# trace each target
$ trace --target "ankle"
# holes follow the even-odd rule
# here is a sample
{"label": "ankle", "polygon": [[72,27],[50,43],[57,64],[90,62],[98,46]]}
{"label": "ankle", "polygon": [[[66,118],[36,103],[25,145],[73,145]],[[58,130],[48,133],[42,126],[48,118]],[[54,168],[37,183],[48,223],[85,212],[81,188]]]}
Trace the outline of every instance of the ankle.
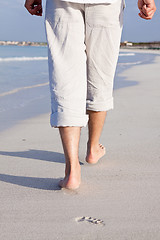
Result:
{"label": "ankle", "polygon": [[80,165],[79,160],[75,160],[74,158],[74,161],[69,161],[69,172],[73,172],[78,170],[80,167]]}
{"label": "ankle", "polygon": [[80,169],[80,164],[81,163],[77,162],[70,165],[70,172],[72,172],[76,171]]}
{"label": "ankle", "polygon": [[92,154],[94,152],[96,151],[94,150],[98,150],[99,144],[99,142],[89,142],[89,140],[87,144],[88,152]]}
{"label": "ankle", "polygon": [[73,167],[71,167],[70,172],[68,177],[68,181],[69,180],[76,182],[76,183],[81,181],[81,169],[80,164],[77,164],[77,167],[76,165]]}

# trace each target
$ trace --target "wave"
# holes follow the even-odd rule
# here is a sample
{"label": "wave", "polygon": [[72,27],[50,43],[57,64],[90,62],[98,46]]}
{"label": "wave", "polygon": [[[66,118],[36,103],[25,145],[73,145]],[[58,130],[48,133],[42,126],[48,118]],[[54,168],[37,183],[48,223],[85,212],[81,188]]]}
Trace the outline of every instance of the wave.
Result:
{"label": "wave", "polygon": [[0,62],[4,62],[19,61],[35,61],[48,60],[48,57],[28,57],[22,56],[24,57],[12,57],[4,58],[0,58]]}
{"label": "wave", "polygon": [[137,65],[143,63],[142,61],[138,61],[136,62],[121,63],[118,63],[118,65]]}
{"label": "wave", "polygon": [[30,86],[27,86],[19,88],[14,89],[10,91],[2,93],[0,93],[0,97],[3,97],[9,95],[14,94],[18,92],[23,90],[35,88],[45,86],[49,84],[48,82],[46,83],[38,84]]}
{"label": "wave", "polygon": [[[48,60],[48,57],[28,57],[22,56],[24,57],[14,57],[0,58],[0,62],[7,62],[22,61],[39,61]],[[133,56],[136,54],[134,53],[120,53],[119,56]]]}
{"label": "wave", "polygon": [[120,53],[119,56],[135,56],[135,53]]}

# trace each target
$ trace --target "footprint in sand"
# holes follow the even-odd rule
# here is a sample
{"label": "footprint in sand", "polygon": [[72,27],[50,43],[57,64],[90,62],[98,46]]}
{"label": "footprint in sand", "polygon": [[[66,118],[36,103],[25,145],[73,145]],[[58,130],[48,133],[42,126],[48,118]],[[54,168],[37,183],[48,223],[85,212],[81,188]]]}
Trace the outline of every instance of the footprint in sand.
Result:
{"label": "footprint in sand", "polygon": [[91,217],[87,217],[83,216],[84,217],[78,217],[74,219],[78,222],[83,222],[83,221],[91,223],[97,225],[105,225],[104,221],[103,220]]}

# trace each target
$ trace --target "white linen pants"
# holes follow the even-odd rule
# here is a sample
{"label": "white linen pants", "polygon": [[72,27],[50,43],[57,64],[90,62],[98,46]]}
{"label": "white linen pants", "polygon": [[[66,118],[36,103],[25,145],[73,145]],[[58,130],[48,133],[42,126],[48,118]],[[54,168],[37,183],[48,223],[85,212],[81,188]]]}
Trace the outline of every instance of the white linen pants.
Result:
{"label": "white linen pants", "polygon": [[106,3],[96,4],[85,4],[61,1],[59,0],[47,0],[46,5],[45,23],[48,48],[48,56],[49,76],[51,96],[51,127],[78,126],[82,127],[87,125],[88,117],[85,110],[100,111],[107,111],[113,108],[113,85],[119,50],[123,20],[124,0],[118,0],[111,4]]}

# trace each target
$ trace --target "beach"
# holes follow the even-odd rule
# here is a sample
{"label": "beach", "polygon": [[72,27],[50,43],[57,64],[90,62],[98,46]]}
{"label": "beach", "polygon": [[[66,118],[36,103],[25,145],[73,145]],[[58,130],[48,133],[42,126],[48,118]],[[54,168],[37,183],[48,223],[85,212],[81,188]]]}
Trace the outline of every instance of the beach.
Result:
{"label": "beach", "polygon": [[[114,109],[108,112],[100,142],[106,147],[106,155],[95,165],[90,165],[85,162],[87,139],[87,128],[83,128],[81,133],[79,157],[82,174],[82,183],[79,189],[73,191],[59,188],[58,181],[63,178],[64,174],[65,161],[58,130],[50,127],[49,120],[50,111],[49,104],[49,90],[46,77],[47,71],[45,59],[38,60],[45,76],[38,82],[39,74],[34,82],[4,90],[3,94],[17,89],[26,87],[26,96],[30,95],[30,103],[26,99],[23,91],[19,90],[20,96],[15,96],[18,92],[5,96],[10,107],[10,100],[15,104],[13,109],[5,110],[5,100],[2,106],[0,141],[0,223],[1,227],[0,234],[1,239],[44,240],[58,239],[63,240],[73,239],[78,240],[159,240],[160,236],[160,208],[159,204],[160,192],[160,88],[160,53],[156,51],[141,51],[121,50],[120,54],[131,54],[127,57],[135,57],[135,60],[120,61],[115,78]],[[25,97],[22,106],[16,104],[21,95]],[[39,84],[43,85],[34,88],[34,86]],[[30,65],[28,65],[26,71],[28,71]],[[42,55],[35,57],[46,57]]]}

